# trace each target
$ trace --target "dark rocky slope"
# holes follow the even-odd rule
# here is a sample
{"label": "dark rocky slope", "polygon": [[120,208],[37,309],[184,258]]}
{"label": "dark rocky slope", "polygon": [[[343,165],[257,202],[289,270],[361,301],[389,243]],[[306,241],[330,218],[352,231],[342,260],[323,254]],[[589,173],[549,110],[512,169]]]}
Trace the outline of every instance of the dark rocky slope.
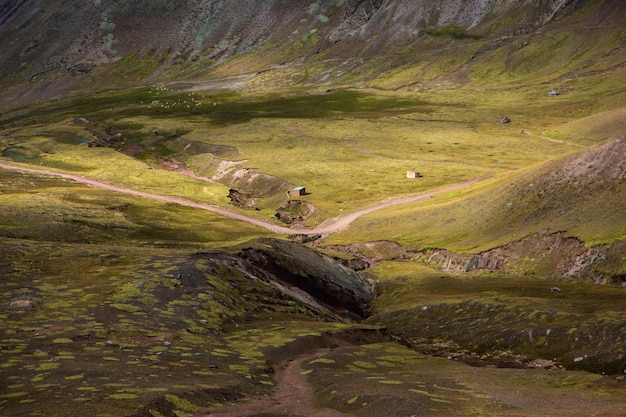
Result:
{"label": "dark rocky slope", "polygon": [[[291,1],[168,1],[134,2],[111,0],[78,3],[59,0],[43,3],[24,0],[9,0],[0,5],[0,60],[4,63],[0,72],[3,89],[13,90],[18,85],[27,85],[27,90],[50,94],[63,90],[78,82],[82,85],[94,75],[106,76],[97,78],[100,85],[113,81],[116,86],[140,81],[179,79],[214,71],[214,76],[235,75],[300,64],[312,56],[324,57],[344,71],[395,50],[411,49],[410,57],[400,54],[385,63],[385,67],[404,65],[423,44],[430,48],[447,45],[451,41],[480,40],[485,44],[477,50],[481,53],[504,46],[506,38],[532,32],[579,9],[585,10],[583,25],[613,26],[624,16],[624,3],[610,0],[490,1],[409,1],[405,0]],[[312,80],[322,81],[328,74],[312,74]],[[242,57],[233,64],[226,64],[232,57]]]}
{"label": "dark rocky slope", "polygon": [[367,309],[374,296],[372,285],[352,270],[344,266],[333,258],[293,242],[266,238],[247,245],[234,255],[221,252],[197,253],[195,257],[213,265],[210,270],[216,271],[216,265],[220,265],[228,271],[236,271],[252,281],[268,284],[283,294],[284,298],[297,300],[324,317],[359,321],[367,316]]}

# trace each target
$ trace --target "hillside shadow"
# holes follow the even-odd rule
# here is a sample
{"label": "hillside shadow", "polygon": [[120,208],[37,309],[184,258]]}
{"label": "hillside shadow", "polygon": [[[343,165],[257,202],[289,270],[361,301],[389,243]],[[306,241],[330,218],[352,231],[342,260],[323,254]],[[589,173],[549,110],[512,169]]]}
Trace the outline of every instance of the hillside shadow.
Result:
{"label": "hillside shadow", "polygon": [[208,116],[212,123],[216,125],[224,125],[244,123],[256,118],[315,119],[349,114],[355,116],[371,116],[377,113],[396,114],[431,111],[426,102],[414,100],[393,98],[381,98],[355,91],[347,90],[339,90],[322,94],[290,96],[273,95],[256,100],[232,100],[212,106],[206,106],[195,109],[194,113]]}
{"label": "hillside shadow", "polygon": [[[434,112],[434,105],[428,102],[413,99],[385,97],[353,90],[335,90],[317,94],[272,94],[255,99],[230,94],[211,97],[194,102],[193,108],[176,104],[188,99],[187,95],[178,94],[154,96],[147,90],[133,90],[79,98],[26,109],[6,116],[0,122],[0,128],[14,128],[26,125],[44,125],[52,121],[76,116],[78,108],[81,117],[101,121],[104,115],[108,120],[126,119],[136,117],[165,117],[170,119],[183,118],[188,120],[198,118],[217,126],[223,126],[244,123],[261,118],[304,119],[317,119],[346,116],[355,117],[372,117],[419,113],[427,114]],[[156,102],[160,105],[150,104]]]}

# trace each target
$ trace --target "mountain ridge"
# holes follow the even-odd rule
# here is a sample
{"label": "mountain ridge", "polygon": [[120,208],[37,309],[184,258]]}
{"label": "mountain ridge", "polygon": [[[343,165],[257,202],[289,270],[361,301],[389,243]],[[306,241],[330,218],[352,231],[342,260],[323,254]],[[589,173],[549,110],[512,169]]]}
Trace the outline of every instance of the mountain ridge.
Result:
{"label": "mountain ridge", "polygon": [[[11,90],[17,84],[40,88],[40,94],[46,90],[84,84],[84,78],[97,71],[112,76],[121,72],[127,74],[116,78],[117,85],[133,81],[164,80],[210,73],[233,75],[259,71],[291,62],[300,62],[319,56],[331,59],[343,56],[368,60],[387,51],[409,48],[418,51],[425,45],[476,39],[486,41],[530,33],[581,10],[587,10],[589,26],[606,24],[607,19],[619,19],[624,13],[624,5],[616,1],[552,0],[547,2],[528,0],[523,2],[474,0],[470,2],[454,0],[439,2],[395,0],[301,1],[290,2],[249,0],[245,2],[204,0],[199,2],[185,1],[173,3],[164,1],[142,3],[105,0],[70,5],[60,0],[43,5],[29,1],[11,0],[4,3],[0,12],[0,41],[5,45],[0,52],[0,58],[4,63],[0,78],[5,89]],[[241,64],[223,66],[224,62],[238,58]]]}

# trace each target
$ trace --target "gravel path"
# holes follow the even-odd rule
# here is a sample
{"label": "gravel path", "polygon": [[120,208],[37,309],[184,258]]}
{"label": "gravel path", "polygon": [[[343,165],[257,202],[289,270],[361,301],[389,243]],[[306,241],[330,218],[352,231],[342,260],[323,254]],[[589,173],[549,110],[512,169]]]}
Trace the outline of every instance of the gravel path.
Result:
{"label": "gravel path", "polygon": [[387,207],[423,200],[438,194],[460,189],[471,185],[487,177],[472,179],[428,192],[414,195],[388,199],[382,202],[348,214],[328,219],[320,225],[312,229],[304,229],[284,227],[211,204],[201,203],[182,198],[140,191],[119,187],[93,179],[78,175],[43,169],[12,165],[0,162],[0,168],[38,174],[55,176],[73,180],[92,187],[162,201],[178,204],[189,207],[211,211],[229,218],[244,221],[271,231],[278,234],[299,234],[312,235],[321,234],[326,235],[335,233],[346,228],[355,220],[361,216]]}

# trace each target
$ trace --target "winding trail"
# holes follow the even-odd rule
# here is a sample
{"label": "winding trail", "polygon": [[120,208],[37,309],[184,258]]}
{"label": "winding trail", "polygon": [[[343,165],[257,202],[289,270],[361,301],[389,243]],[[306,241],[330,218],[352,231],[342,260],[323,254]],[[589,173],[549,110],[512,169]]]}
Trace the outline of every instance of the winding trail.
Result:
{"label": "winding trail", "polygon": [[273,378],[276,384],[276,389],[271,397],[252,398],[248,401],[218,408],[207,408],[195,414],[194,417],[251,417],[263,415],[276,415],[318,417],[340,417],[345,415],[333,409],[316,407],[313,389],[302,372],[302,363],[316,359],[330,350],[328,349],[320,349],[299,356],[291,360],[286,361],[275,368],[275,374]]}
{"label": "winding trail", "polygon": [[155,200],[173,203],[189,207],[210,211],[232,219],[243,221],[266,229],[278,234],[326,235],[335,233],[345,229],[355,220],[361,216],[387,207],[423,200],[435,195],[460,189],[471,185],[488,177],[482,177],[468,180],[425,193],[387,199],[379,203],[345,215],[329,218],[318,226],[312,229],[288,228],[249,216],[215,205],[197,202],[182,198],[140,191],[116,186],[93,179],[78,175],[43,169],[26,167],[8,164],[0,162],[0,168],[5,169],[66,178],[92,187]]}

